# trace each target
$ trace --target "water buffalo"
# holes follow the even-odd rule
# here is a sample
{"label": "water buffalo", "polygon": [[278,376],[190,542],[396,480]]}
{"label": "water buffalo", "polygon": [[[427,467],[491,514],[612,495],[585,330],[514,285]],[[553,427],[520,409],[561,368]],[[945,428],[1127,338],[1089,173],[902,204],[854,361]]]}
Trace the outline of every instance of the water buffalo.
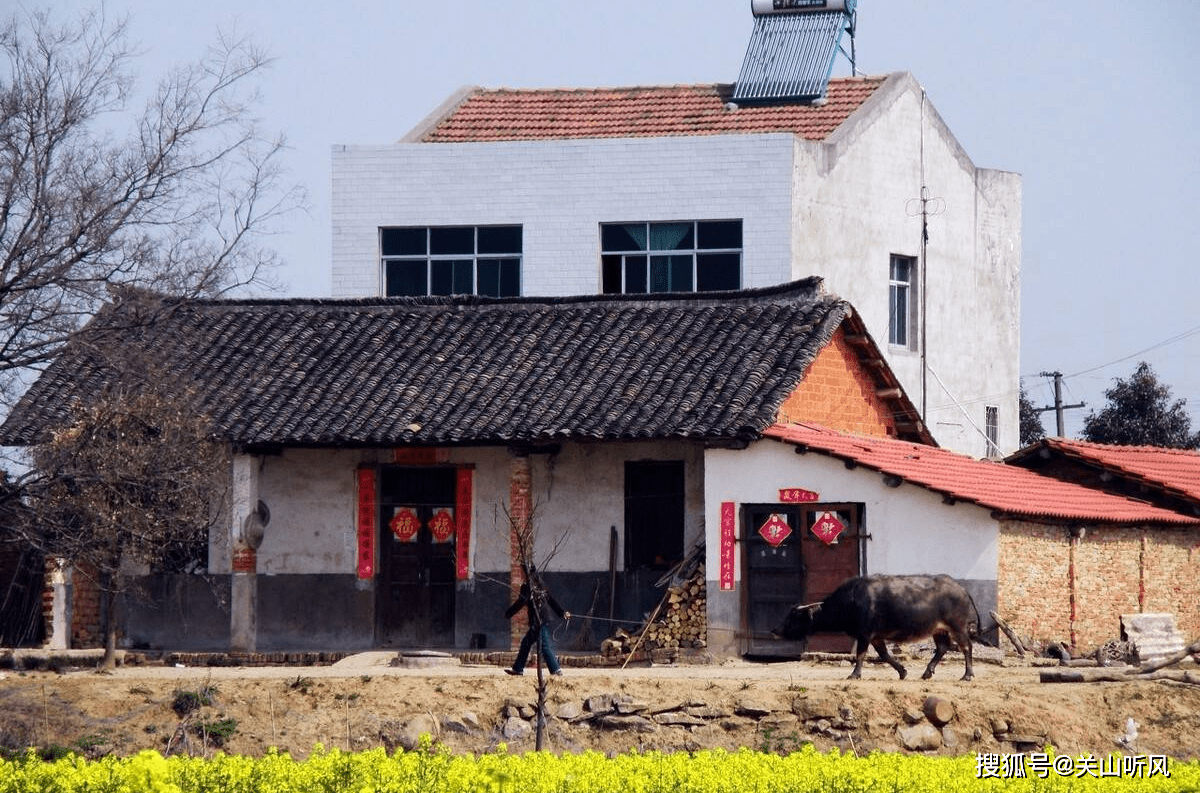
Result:
{"label": "water buffalo", "polygon": [[886,642],[911,642],[933,636],[937,648],[921,678],[928,679],[947,650],[956,644],[965,656],[965,672],[961,680],[973,679],[971,625],[974,602],[964,588],[948,575],[877,575],[848,579],[820,603],[793,607],[773,634],[783,639],[802,640],[815,632],[844,632],[855,639],[855,665],[849,679],[859,679],[866,652],[870,646],[904,678],[908,670],[888,652]]}

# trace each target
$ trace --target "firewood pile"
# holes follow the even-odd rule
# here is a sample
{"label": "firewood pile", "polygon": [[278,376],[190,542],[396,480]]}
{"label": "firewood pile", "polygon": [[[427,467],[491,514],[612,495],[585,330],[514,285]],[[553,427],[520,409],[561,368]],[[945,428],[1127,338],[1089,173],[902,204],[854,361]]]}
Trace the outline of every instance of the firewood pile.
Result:
{"label": "firewood pile", "polygon": [[618,659],[643,652],[648,655],[661,650],[700,649],[707,647],[707,606],[705,572],[702,549],[697,549],[658,582],[667,585],[665,594],[645,623],[633,632],[620,629],[601,643],[601,653],[605,658]]}

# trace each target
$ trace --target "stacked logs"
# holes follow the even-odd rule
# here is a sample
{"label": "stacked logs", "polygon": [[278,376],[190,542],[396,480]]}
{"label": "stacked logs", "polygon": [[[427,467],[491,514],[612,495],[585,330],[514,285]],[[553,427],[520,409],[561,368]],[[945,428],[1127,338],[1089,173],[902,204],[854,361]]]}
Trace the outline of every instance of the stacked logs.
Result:
{"label": "stacked logs", "polygon": [[683,581],[669,586],[663,598],[650,616],[649,620],[633,633],[620,629],[601,643],[601,654],[607,658],[618,658],[642,651],[648,654],[656,650],[672,650],[707,647],[707,612],[705,570],[703,562],[698,560],[692,567],[690,575]]}

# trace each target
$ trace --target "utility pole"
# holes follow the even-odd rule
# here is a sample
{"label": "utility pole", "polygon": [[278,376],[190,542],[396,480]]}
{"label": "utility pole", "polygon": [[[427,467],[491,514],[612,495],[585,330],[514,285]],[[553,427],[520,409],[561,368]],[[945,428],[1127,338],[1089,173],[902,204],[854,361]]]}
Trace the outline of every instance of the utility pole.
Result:
{"label": "utility pole", "polygon": [[1035,408],[1034,412],[1039,414],[1043,412],[1052,411],[1056,412],[1056,421],[1057,437],[1065,437],[1064,422],[1064,411],[1068,409],[1075,409],[1085,407],[1085,403],[1081,402],[1073,405],[1064,405],[1062,401],[1062,380],[1063,376],[1061,372],[1056,371],[1052,372],[1041,372],[1038,376],[1054,378],[1054,405],[1040,408]]}

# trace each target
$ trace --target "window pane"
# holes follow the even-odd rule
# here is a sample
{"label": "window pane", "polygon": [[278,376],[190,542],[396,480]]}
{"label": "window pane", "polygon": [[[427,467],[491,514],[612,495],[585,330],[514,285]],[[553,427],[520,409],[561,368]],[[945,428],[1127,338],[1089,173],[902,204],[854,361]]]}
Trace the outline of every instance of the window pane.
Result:
{"label": "window pane", "polygon": [[515,296],[519,295],[519,259],[504,259],[490,258],[478,260],[478,278],[476,286],[476,294],[494,297],[504,297]]}
{"label": "window pane", "polygon": [[650,259],[650,278],[649,291],[653,293],[666,292],[670,291],[669,269],[670,257],[664,256],[652,256]]}
{"label": "window pane", "polygon": [[697,291],[735,290],[741,288],[740,277],[740,253],[713,253],[711,254],[697,254]]}
{"label": "window pane", "polygon": [[474,254],[475,227],[447,227],[445,228],[431,228],[430,233],[430,253],[435,255],[440,254]]}
{"label": "window pane", "polygon": [[457,260],[453,262],[453,294],[472,294],[475,292],[474,285],[474,263],[470,260]]}
{"label": "window pane", "polygon": [[698,241],[697,248],[704,249],[740,249],[742,245],[742,220],[732,221],[711,221],[698,223]]}
{"label": "window pane", "polygon": [[670,257],[670,291],[676,292],[693,291],[693,255],[677,255]]}
{"label": "window pane", "polygon": [[898,282],[909,283],[911,282],[910,274],[911,262],[907,257],[896,256],[892,256],[890,268],[890,280]]}
{"label": "window pane", "polygon": [[694,249],[694,223],[660,223],[650,224],[649,231],[649,250],[654,251],[689,250]]}
{"label": "window pane", "polygon": [[618,255],[603,255],[602,260],[602,294],[620,294],[622,290],[622,257]]}
{"label": "window pane", "polygon": [[520,259],[506,259],[501,261],[500,278],[500,297],[514,297],[520,294]]}
{"label": "window pane", "polygon": [[412,255],[423,256],[427,254],[427,228],[381,228],[381,250],[383,256],[393,256]]}
{"label": "window pane", "polygon": [[602,250],[606,252],[633,251],[643,251],[647,249],[646,224],[642,223],[635,224],[606,224],[601,227],[601,234]]}
{"label": "window pane", "polygon": [[509,254],[522,252],[522,226],[497,226],[489,227],[485,226],[478,229],[478,254]]}
{"label": "window pane", "polygon": [[897,345],[907,345],[907,324],[908,320],[907,297],[907,288],[900,286],[890,286],[889,291],[890,302],[889,321],[889,343]]}
{"label": "window pane", "polygon": [[625,293],[647,293],[647,256],[625,256]]}
{"label": "window pane", "polygon": [[427,280],[427,262],[423,260],[407,260],[386,262],[385,291],[386,296],[424,296],[428,295]]}
{"label": "window pane", "polygon": [[431,275],[430,294],[434,295],[469,294],[473,293],[473,260],[436,260],[431,262]]}

